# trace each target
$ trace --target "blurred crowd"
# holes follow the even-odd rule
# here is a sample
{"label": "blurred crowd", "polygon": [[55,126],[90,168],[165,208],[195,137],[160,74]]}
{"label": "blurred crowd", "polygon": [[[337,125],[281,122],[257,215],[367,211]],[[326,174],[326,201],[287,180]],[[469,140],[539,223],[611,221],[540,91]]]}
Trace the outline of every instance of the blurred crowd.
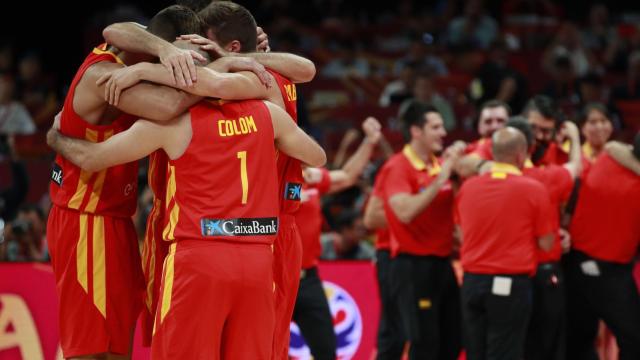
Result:
{"label": "blurred crowd", "polygon": [[[577,6],[545,0],[469,1],[441,0],[428,3],[406,0],[385,4],[341,0],[305,2],[274,0],[250,6],[260,24],[267,31],[272,50],[298,53],[313,59],[318,69],[316,80],[298,87],[299,122],[321,142],[330,158],[330,168],[339,170],[362,136],[357,129],[366,116],[375,116],[382,125],[387,147],[378,151],[358,182],[351,188],[323,198],[322,207],[325,218],[322,237],[323,257],[327,259],[368,259],[374,255],[370,234],[362,223],[362,208],[372,188],[373,178],[382,162],[403,144],[398,117],[413,100],[432,104],[443,117],[448,141],[477,139],[479,106],[491,98],[507,103],[514,114],[519,114],[532,95],[543,94],[555,100],[566,119],[577,120],[585,105],[596,102],[603,105],[612,127],[609,137],[629,141],[640,124],[640,59],[640,13],[612,10],[607,3],[591,2],[581,6],[579,19],[574,13]],[[79,64],[67,64],[65,69],[52,68],[37,45],[27,51],[8,39],[0,40],[0,230],[0,259],[6,261],[46,261],[45,221],[49,206],[47,191],[50,154],[44,135],[61,106],[70,79],[63,76]],[[145,23],[150,15],[133,4],[115,6],[92,15],[79,31],[84,33],[84,53],[101,41],[101,30],[110,23],[129,20]],[[140,191],[139,228],[143,233],[145,216],[152,204],[149,191]],[[146,178],[141,173],[141,190]]]}

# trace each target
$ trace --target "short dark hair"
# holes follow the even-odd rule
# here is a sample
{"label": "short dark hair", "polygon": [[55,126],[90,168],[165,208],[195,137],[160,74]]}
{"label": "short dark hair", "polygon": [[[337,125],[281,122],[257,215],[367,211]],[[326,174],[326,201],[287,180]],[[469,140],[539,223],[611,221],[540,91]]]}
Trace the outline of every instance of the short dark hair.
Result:
{"label": "short dark hair", "polygon": [[535,111],[541,114],[543,117],[551,119],[554,121],[556,128],[559,128],[560,124],[564,121],[564,115],[559,109],[554,101],[550,97],[543,95],[537,95],[529,100],[524,109],[522,113],[526,118],[530,112]]}
{"label": "short dark hair", "polygon": [[440,113],[433,105],[413,100],[409,105],[402,115],[402,123],[403,135],[405,136],[405,140],[408,141],[411,139],[411,134],[410,130],[413,126],[421,128],[424,126],[427,120],[425,115],[430,112]]}
{"label": "short dark hair", "polygon": [[612,122],[610,113],[605,104],[596,102],[592,102],[585,105],[578,114],[577,121],[578,126],[582,126],[585,124],[590,112],[593,110],[595,110],[603,114],[608,121]]}
{"label": "short dark hair", "polygon": [[531,126],[527,120],[527,119],[520,115],[510,117],[505,126],[514,128],[522,132],[525,137],[527,144],[528,148],[532,146],[534,139],[534,135]]}
{"label": "short dark hair", "polygon": [[245,7],[230,1],[216,1],[211,3],[199,12],[200,17],[203,19],[207,27],[212,30],[221,46],[223,46],[234,40],[240,41],[241,46],[241,52],[250,52],[256,50],[257,42],[257,25],[253,16]]}
{"label": "short dark hair", "polygon": [[633,153],[637,160],[638,159],[640,162],[640,130],[636,135],[634,139],[633,147]]}
{"label": "short dark hair", "polygon": [[501,100],[496,99],[492,99],[485,102],[481,105],[479,111],[478,115],[479,114],[485,109],[490,108],[503,107],[506,109],[508,117],[509,116],[511,116],[512,111],[510,106],[505,102]]}
{"label": "short dark hair", "polygon": [[175,4],[185,6],[197,13],[203,9],[213,1],[211,0],[177,0]]}
{"label": "short dark hair", "polygon": [[169,42],[174,42],[177,36],[185,34],[203,34],[204,25],[199,15],[186,6],[176,5],[172,5],[158,12],[150,21],[147,30],[157,36]]}

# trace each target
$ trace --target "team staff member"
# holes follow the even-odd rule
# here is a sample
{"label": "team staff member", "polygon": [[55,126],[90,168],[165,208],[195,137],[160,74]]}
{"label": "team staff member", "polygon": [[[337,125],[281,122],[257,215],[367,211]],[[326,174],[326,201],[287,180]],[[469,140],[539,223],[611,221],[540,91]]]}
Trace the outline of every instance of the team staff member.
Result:
{"label": "team staff member", "polygon": [[[171,159],[167,189],[169,221],[164,230],[164,238],[172,242],[169,255],[165,261],[161,301],[156,312],[155,331],[152,347],[152,357],[162,359],[191,358],[269,359],[272,351],[274,318],[271,245],[277,231],[278,201],[274,141],[279,149],[313,165],[323,164],[326,158],[322,149],[296,126],[287,113],[273,103],[254,101],[228,103],[219,107],[204,100],[167,125],[159,125],[143,120],[136,122],[130,129],[103,142],[95,144],[61,136],[55,130],[49,133],[50,145],[81,167],[96,170],[107,161],[111,165],[140,158],[162,147]],[[257,182],[262,191],[250,191]],[[197,316],[192,315],[195,308],[199,310]]]}
{"label": "team staff member", "polygon": [[556,133],[564,119],[563,114],[552,99],[543,95],[537,95],[530,100],[521,114],[530,122],[536,140],[536,144],[531,157],[535,166],[553,164],[562,165],[568,161],[568,157],[567,153],[563,151],[561,145],[556,142]]}
{"label": "team staff member", "polygon": [[414,102],[405,113],[403,120],[406,137],[409,141],[401,152],[391,157],[383,167],[384,178],[381,192],[384,205],[384,210],[391,238],[392,263],[390,277],[394,301],[397,305],[405,339],[411,342],[409,353],[410,359],[427,359],[431,358],[456,359],[460,350],[459,291],[449,257],[453,248],[453,191],[449,178],[454,163],[464,150],[463,146],[455,145],[445,151],[444,162],[435,155],[443,149],[443,140],[446,135],[442,118],[434,107]]}
{"label": "team staff member", "polygon": [[376,236],[376,256],[375,260],[376,272],[381,303],[380,317],[378,325],[377,344],[377,359],[381,360],[388,359],[393,360],[401,358],[405,341],[401,334],[402,330],[397,307],[393,300],[391,291],[390,270],[391,266],[390,237],[384,212],[384,204],[382,198],[382,185],[384,185],[384,172],[380,170],[376,176],[372,193],[367,203],[363,220],[366,227],[375,230]]}
{"label": "team staff member", "polygon": [[511,114],[511,110],[508,104],[500,100],[490,100],[481,105],[477,129],[480,138],[479,139],[469,144],[465,149],[465,154],[471,154],[488,143],[490,149],[490,140],[493,133],[498,130],[504,127]]}
{"label": "team staff member", "polygon": [[593,162],[604,149],[605,145],[612,135],[613,129],[613,125],[610,114],[605,105],[598,103],[590,103],[585,106],[578,119],[582,134],[585,138],[585,142],[582,147],[583,155],[586,161]]}
{"label": "team staff member", "polygon": [[[568,358],[583,359],[597,359],[594,344],[598,326],[598,319],[602,319],[615,336],[620,350],[620,360],[640,358],[640,298],[632,274],[633,260],[640,244],[640,222],[637,217],[640,212],[640,176],[619,165],[607,154],[601,154],[585,174],[570,228],[572,239],[572,251],[566,256],[565,267],[567,276],[569,328],[568,335]],[[640,160],[640,133],[635,138],[633,150],[636,160]]]}
{"label": "team staff member", "polygon": [[362,128],[366,136],[360,146],[344,165],[342,169],[329,171],[323,168],[305,168],[304,173],[305,183],[302,192],[300,208],[295,214],[296,222],[299,226],[303,249],[302,258],[302,268],[300,272],[300,283],[293,315],[293,319],[297,324],[315,360],[336,359],[336,339],[333,324],[333,319],[317,269],[318,260],[321,254],[320,236],[323,222],[320,200],[322,195],[343,190],[355,184],[367,165],[376,145],[381,139],[381,126],[375,118],[368,117],[362,124]]}
{"label": "team staff member", "polygon": [[462,289],[463,322],[465,326],[465,341],[467,356],[470,360],[493,358],[522,359],[527,327],[532,305],[531,301],[532,289],[531,277],[536,271],[536,248],[550,250],[553,243],[552,223],[549,216],[551,212],[548,193],[540,182],[522,176],[521,170],[527,158],[527,148],[525,136],[515,128],[505,128],[496,132],[492,138],[494,163],[489,173],[466,180],[457,196],[455,215],[462,238],[461,262],[465,272]]}
{"label": "team staff member", "polygon": [[[562,127],[571,143],[570,162],[562,166],[552,164],[548,166],[538,167],[533,167],[530,161],[526,162],[522,170],[524,176],[538,180],[544,185],[550,195],[552,228],[554,235],[553,249],[549,252],[538,249],[537,260],[538,264],[536,274],[533,280],[533,303],[531,319],[529,326],[525,348],[525,359],[529,360],[538,359],[564,359],[565,355],[566,329],[565,280],[559,263],[562,255],[560,232],[560,219],[561,207],[568,199],[571,193],[574,181],[580,175],[582,160],[579,131],[576,125],[571,122],[565,122]],[[515,117],[508,121],[507,126],[521,131],[527,140],[528,149],[533,149],[535,140],[531,128],[525,118]]]}

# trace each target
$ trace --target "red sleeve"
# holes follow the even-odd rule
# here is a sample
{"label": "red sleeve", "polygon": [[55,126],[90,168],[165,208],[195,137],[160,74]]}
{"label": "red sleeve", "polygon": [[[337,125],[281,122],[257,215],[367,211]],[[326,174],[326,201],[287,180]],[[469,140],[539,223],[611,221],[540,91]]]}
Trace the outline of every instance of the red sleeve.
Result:
{"label": "red sleeve", "polygon": [[454,201],[453,216],[454,224],[459,225],[460,225],[460,216],[458,207],[459,205],[459,200],[462,193],[462,188],[459,193],[456,196]]}
{"label": "red sleeve", "polygon": [[535,206],[535,225],[534,223],[536,237],[543,236],[552,233],[553,229],[552,222],[552,217],[554,213],[549,199],[550,199],[548,192],[540,183],[536,191],[532,191],[531,193]]}
{"label": "red sleeve", "polygon": [[320,168],[320,169],[322,173],[321,179],[318,183],[313,185],[312,187],[316,188],[318,191],[320,195],[322,195],[326,194],[329,190],[331,185],[331,181],[330,172],[328,169],[324,168]]}
{"label": "red sleeve", "polygon": [[384,181],[384,189],[382,190],[384,193],[383,197],[387,200],[394,195],[401,193],[411,194],[412,192],[411,180],[407,175],[402,167],[397,164],[397,165],[388,169]]}

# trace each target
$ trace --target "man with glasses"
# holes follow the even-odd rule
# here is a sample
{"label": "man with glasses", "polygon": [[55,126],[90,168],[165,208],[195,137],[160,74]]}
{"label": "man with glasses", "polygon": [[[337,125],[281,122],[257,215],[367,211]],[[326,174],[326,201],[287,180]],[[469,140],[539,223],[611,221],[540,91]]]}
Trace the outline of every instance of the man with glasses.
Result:
{"label": "man with glasses", "polygon": [[556,132],[560,125],[564,120],[564,116],[552,99],[546,96],[538,95],[529,100],[522,114],[528,121],[533,131],[535,138],[535,147],[531,156],[531,159],[536,166],[553,164],[562,165],[568,161],[568,154],[564,152],[556,140]]}

